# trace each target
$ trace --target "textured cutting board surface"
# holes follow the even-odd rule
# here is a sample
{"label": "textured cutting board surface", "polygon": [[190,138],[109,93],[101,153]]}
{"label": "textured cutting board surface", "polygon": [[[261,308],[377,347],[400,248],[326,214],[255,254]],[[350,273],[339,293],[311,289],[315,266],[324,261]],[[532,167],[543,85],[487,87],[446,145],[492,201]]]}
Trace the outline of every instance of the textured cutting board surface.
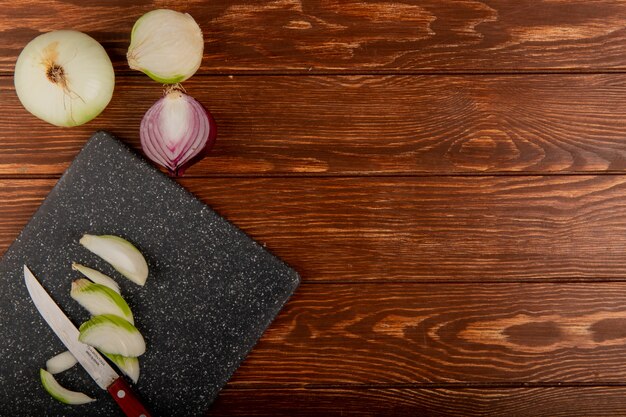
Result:
{"label": "textured cutting board surface", "polygon": [[[77,327],[90,316],[69,295],[70,283],[80,275],[71,270],[71,262],[76,261],[97,269],[115,278],[134,314],[136,324],[146,339],[147,351],[140,359],[141,375],[136,390],[151,411],[158,416],[193,416],[205,413],[218,393],[299,284],[297,273],[116,139],[103,132],[99,132],[90,139],[0,262],[0,416],[110,416],[123,415],[106,392],[99,389],[82,368],[77,366],[58,376],[59,382],[70,389],[83,391],[98,400],[88,405],[66,406],[49,397],[39,382],[38,372],[49,358],[65,349],[40,316],[30,298],[23,282],[22,265],[26,263]],[[123,278],[108,265],[77,243],[83,233],[119,235],[131,241],[145,254],[151,273],[145,286],[140,287]]]}

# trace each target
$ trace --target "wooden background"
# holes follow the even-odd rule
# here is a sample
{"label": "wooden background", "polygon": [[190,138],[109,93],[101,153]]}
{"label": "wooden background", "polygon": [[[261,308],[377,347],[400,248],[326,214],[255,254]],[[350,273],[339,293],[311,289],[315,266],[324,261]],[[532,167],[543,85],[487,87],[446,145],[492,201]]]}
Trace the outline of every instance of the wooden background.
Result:
{"label": "wooden background", "polygon": [[[304,279],[302,286],[209,410],[211,416],[557,416],[626,415],[626,2],[575,0],[431,0],[417,1],[251,0],[173,1],[3,0],[0,9],[0,253],[5,251],[93,131],[106,128],[137,149],[140,117],[161,94],[161,87],[142,74],[129,71],[124,58],[133,22],[143,13],[163,6],[191,13],[202,27],[206,42],[203,66],[184,87],[210,109],[219,124],[219,139],[212,155],[190,169],[182,184],[298,270]],[[37,33],[66,28],[85,31],[103,44],[114,62],[118,82],[112,102],[100,117],[81,127],[63,130],[40,122],[22,108],[13,90],[12,72],[18,52]]]}

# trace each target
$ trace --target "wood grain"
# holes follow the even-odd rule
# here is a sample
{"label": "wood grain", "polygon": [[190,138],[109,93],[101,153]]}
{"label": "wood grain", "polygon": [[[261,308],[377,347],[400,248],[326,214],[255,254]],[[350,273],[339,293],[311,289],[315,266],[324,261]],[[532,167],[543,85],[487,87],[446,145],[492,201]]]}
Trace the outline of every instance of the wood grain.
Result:
{"label": "wood grain", "polygon": [[123,1],[68,0],[62,1],[23,0],[3,3],[0,18],[0,72],[11,73],[18,53],[25,44],[41,32],[70,28],[86,32],[102,43],[110,54],[118,72],[129,72],[125,59],[132,27],[136,19],[149,10],[166,7],[188,12],[196,19],[205,35],[205,51],[201,73],[282,72],[315,72],[480,71],[589,70],[624,70],[626,66],[626,30],[623,23],[626,18],[626,4],[616,0],[587,1],[583,0],[526,0],[520,1],[436,0],[403,2],[268,0],[256,2],[159,0]]}
{"label": "wood grain", "polygon": [[30,219],[56,181],[43,180],[23,181],[10,181],[0,180],[0,258]]}
{"label": "wood grain", "polygon": [[[126,67],[125,55],[133,22],[148,10],[165,7],[192,13],[202,28],[206,40],[203,66],[184,87],[211,110],[219,125],[219,141],[211,156],[189,170],[180,183],[297,269],[305,281],[224,390],[208,415],[285,416],[563,416],[626,415],[626,199],[626,174],[626,157],[626,2],[615,0],[444,0],[408,1],[196,0],[110,0],[22,0],[2,3],[0,18],[0,255],[7,249],[93,131],[107,129],[137,150],[140,117],[161,94],[161,86]],[[101,42],[111,57],[117,74],[115,98],[101,116],[83,127],[62,130],[37,120],[21,107],[12,86],[13,65],[23,45],[42,32],[69,28],[84,31]]]}
{"label": "wood grain", "polygon": [[[190,176],[245,175],[397,175],[467,173],[571,173],[626,172],[626,75],[453,76],[325,77],[197,77],[187,84],[187,90],[211,110],[218,122],[218,141],[212,155],[187,171]],[[109,129],[135,148],[139,148],[139,125],[144,112],[161,96],[161,88],[142,78],[119,77],[112,102],[101,116],[84,126],[68,129],[51,126],[30,115],[19,103],[10,78],[0,76],[0,114],[4,115],[0,128],[0,175],[60,175],[94,130]]]}
{"label": "wood grain", "polygon": [[561,417],[620,416],[626,415],[626,389],[622,387],[604,387],[495,388],[442,388],[438,389],[416,388],[335,388],[315,389],[295,388],[242,390],[230,388],[224,389],[209,411],[208,416],[293,417],[375,416],[484,417]]}
{"label": "wood grain", "polygon": [[232,378],[229,386],[246,388],[315,387],[372,384],[513,383],[624,383],[626,369],[626,283],[593,283],[429,284],[387,283],[365,285],[341,284],[329,285],[303,284]]}
{"label": "wood grain", "polygon": [[623,197],[626,193],[626,176],[523,177],[376,178],[272,179],[236,180],[190,180],[181,182],[199,197],[296,267],[305,280],[334,281],[368,281],[461,280],[484,281],[519,280],[624,279],[626,275],[626,205]]}
{"label": "wood grain", "polygon": [[[599,176],[440,177],[344,178],[241,178],[185,179],[181,184],[297,269],[305,281],[334,282],[462,281],[571,280],[625,280],[626,274],[626,205],[623,197],[626,193],[626,176],[603,175]],[[55,180],[2,180],[0,184],[0,250],[4,250],[17,235],[53,184]]]}

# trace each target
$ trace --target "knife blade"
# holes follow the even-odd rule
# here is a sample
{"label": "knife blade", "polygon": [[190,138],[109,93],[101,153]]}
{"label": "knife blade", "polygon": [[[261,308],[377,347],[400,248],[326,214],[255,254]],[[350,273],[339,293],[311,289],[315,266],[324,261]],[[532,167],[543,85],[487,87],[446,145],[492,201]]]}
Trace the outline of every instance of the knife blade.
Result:
{"label": "knife blade", "polygon": [[24,279],[30,296],[41,315],[60,340],[75,357],[80,364],[94,380],[100,388],[107,390],[127,417],[150,417],[151,415],[141,403],[128,384],[106,361],[96,349],[79,341],[79,331],[43,287],[28,267],[24,264]]}

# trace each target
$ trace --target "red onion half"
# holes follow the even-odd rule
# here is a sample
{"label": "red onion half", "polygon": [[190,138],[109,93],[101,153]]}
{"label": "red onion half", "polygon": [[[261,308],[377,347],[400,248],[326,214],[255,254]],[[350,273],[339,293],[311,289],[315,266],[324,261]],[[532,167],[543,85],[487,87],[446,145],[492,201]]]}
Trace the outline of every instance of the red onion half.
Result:
{"label": "red onion half", "polygon": [[146,156],[154,162],[166,168],[171,176],[182,176],[187,168],[197,162],[205,156],[215,143],[217,131],[216,123],[210,113],[196,100],[184,92],[178,86],[167,90],[163,98],[157,101],[145,114],[141,122],[140,131],[141,146]]}

